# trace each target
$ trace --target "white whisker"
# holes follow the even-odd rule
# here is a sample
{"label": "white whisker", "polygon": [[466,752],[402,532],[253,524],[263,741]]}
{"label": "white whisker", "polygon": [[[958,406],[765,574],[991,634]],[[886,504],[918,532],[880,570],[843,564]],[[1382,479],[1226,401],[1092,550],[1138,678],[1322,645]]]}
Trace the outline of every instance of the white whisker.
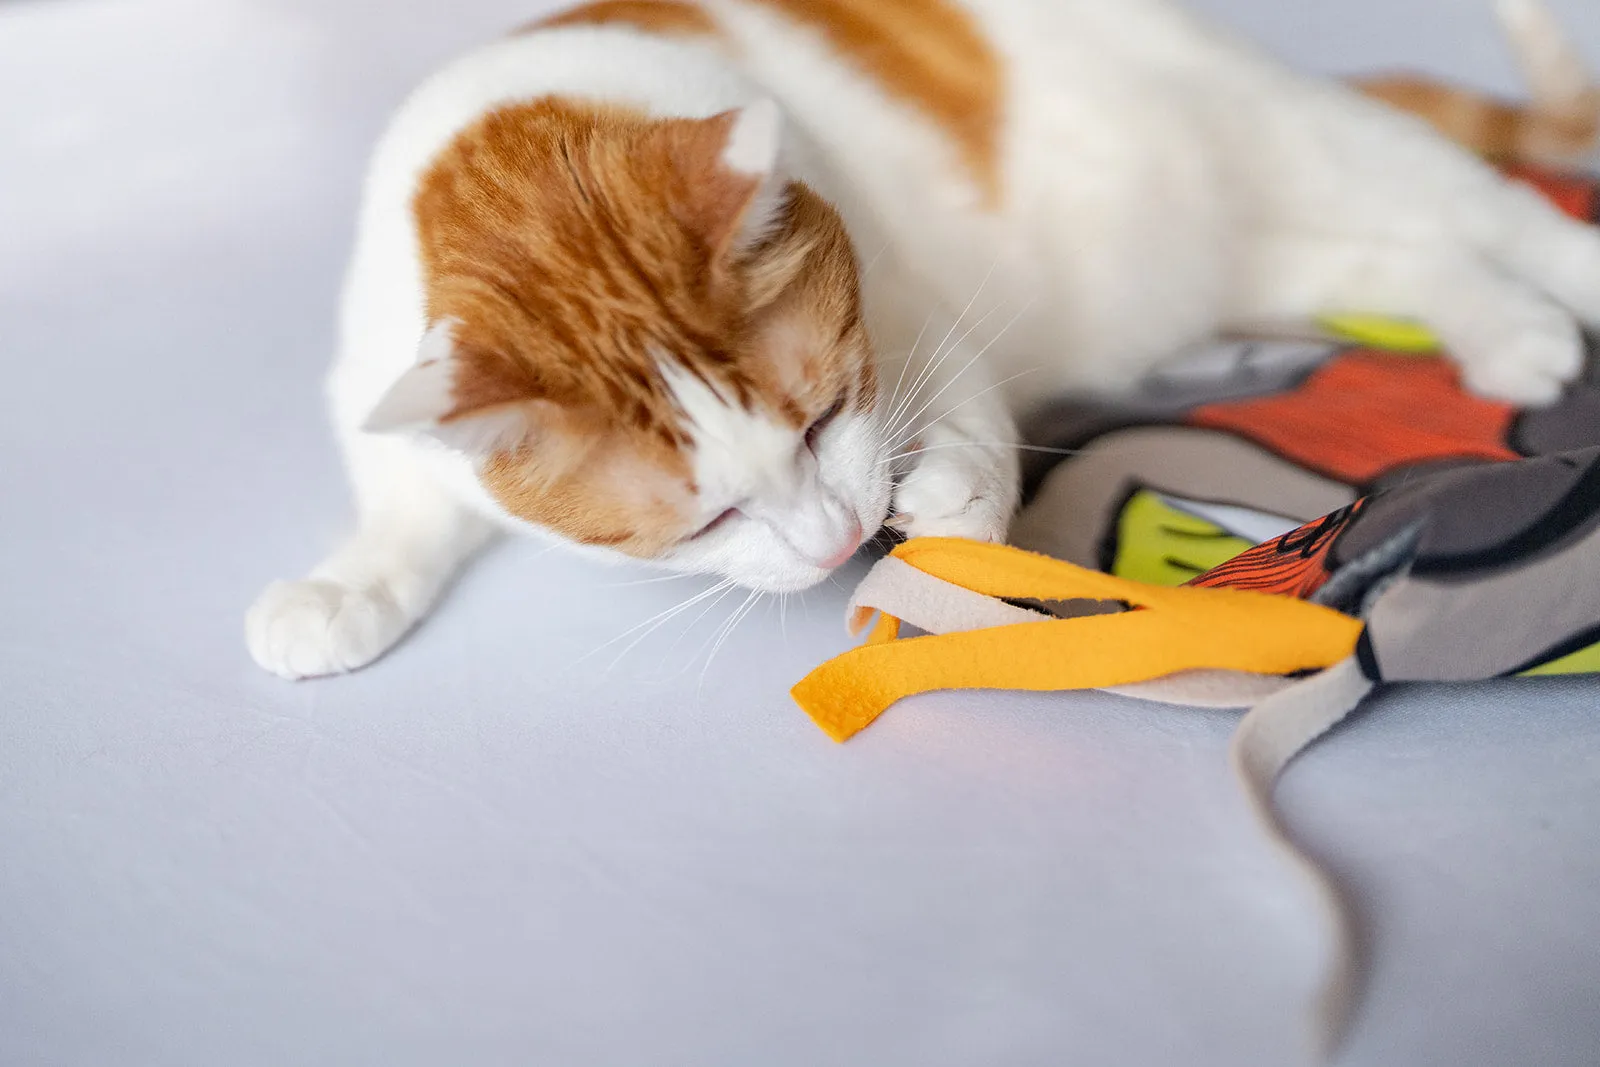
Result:
{"label": "white whisker", "polygon": [[579,658],[576,662],[582,663],[600,652],[653,624],[666,621],[704,599],[731,586],[731,581],[726,580],[716,585],[712,586],[620,633]]}
{"label": "white whisker", "polygon": [[[907,392],[906,401],[908,407],[921,388],[926,385],[935,371],[949,355],[946,346],[984,291],[1000,261],[998,255],[990,266],[971,298],[952,323],[945,336],[941,339],[928,363],[914,379],[912,386]],[[889,422],[892,426],[899,413],[898,410],[891,415]],[[908,359],[914,358],[915,346],[912,355]]]}
{"label": "white whisker", "polygon": [[991,265],[971,298],[951,326],[935,351],[937,352],[943,349],[984,291],[998,264],[999,260],[998,255]]}
{"label": "white whisker", "polygon": [[1054,448],[1030,445],[1013,442],[989,441],[958,441],[944,443],[910,450],[899,453],[894,459],[904,459],[930,452],[954,448],[1012,448],[1020,451],[1065,456],[1081,455],[1083,450]]}
{"label": "white whisker", "polygon": [[900,407],[895,410],[887,421],[891,428],[889,434],[896,434],[905,424],[899,420],[915,401],[919,393],[933,381],[943,367],[961,351],[961,347],[968,337],[992,317],[1000,309],[998,304],[985,313],[954,342],[950,342],[950,334],[960,327],[966,313],[954,323],[950,331],[915,378]]}
{"label": "white whisker", "polygon": [[[1029,368],[991,385],[975,394],[951,406],[924,426],[920,428],[919,432],[924,434],[929,430],[939,425],[943,420],[956,413],[963,407],[982,398],[988,394],[994,392],[1019,379],[1035,372],[1039,368]],[[896,444],[910,443],[903,441]]]}
{"label": "white whisker", "polygon": [[[1031,307],[1034,302],[1030,301],[1009,320],[1007,324],[966,363],[957,374],[910,418],[906,423],[913,423],[935,403],[980,359],[1012,328]],[[973,397],[969,397],[963,404],[968,403],[997,387],[993,386]],[[901,443],[899,438],[907,435],[904,426],[896,432],[896,444]],[[1006,384],[1022,375],[1017,375],[999,384]],[[950,411],[956,410],[953,406]]]}
{"label": "white whisker", "polygon": [[[932,375],[959,352],[969,337],[1000,310],[998,305],[987,312],[944,350],[943,354],[929,364],[930,377],[926,380],[918,380],[917,389],[924,387],[931,381]],[[916,416],[912,416],[903,423],[896,424],[890,432],[892,436],[899,433]],[[959,378],[965,368],[955,376]]]}
{"label": "white whisker", "polygon": [[703,686],[713,662],[738,625],[750,612],[757,603],[762,595],[759,591],[751,591],[744,602],[739,605],[714,635],[715,640],[707,657],[700,676],[699,685]]}
{"label": "white whisker", "polygon": [[[674,619],[679,617],[698,601],[691,601],[665,617],[658,620],[655,624],[638,636],[616,656],[606,669],[607,673],[614,669],[631,650]],[[717,597],[710,602],[696,619],[695,624],[708,611],[727,596],[736,586],[729,580]]]}
{"label": "white whisker", "polygon": [[[887,406],[892,412],[899,410],[901,388],[905,381],[905,375],[914,360],[918,349],[934,316],[934,312],[930,311],[926,317],[923,325],[904,361],[899,375]],[[885,424],[892,422],[892,414]]]}
{"label": "white whisker", "polygon": [[[701,611],[678,635],[669,646],[663,657],[663,662],[679,645],[684,637],[695,629],[705,617],[735,589],[739,586],[730,579],[725,581],[725,585],[719,596],[704,607]],[[692,663],[694,658],[698,657],[698,651],[688,662]]]}
{"label": "white whisker", "polygon": [[700,576],[692,573],[676,573],[666,575],[604,585],[599,588],[606,590],[612,590],[677,581]]}
{"label": "white whisker", "polygon": [[891,245],[886,241],[878,251],[866,265],[862,268],[861,273],[863,277],[868,276]]}

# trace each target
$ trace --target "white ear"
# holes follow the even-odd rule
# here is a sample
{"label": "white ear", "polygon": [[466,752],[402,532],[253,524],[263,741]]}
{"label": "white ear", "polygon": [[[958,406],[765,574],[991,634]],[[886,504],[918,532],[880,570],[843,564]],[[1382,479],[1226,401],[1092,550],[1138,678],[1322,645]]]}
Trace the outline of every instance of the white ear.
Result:
{"label": "white ear", "polygon": [[787,183],[779,171],[783,118],[778,105],[769,98],[761,98],[738,111],[720,157],[723,166],[736,173],[757,178],[760,185],[745,210],[735,242],[735,247],[742,251],[755,245],[765,238],[775,223],[784,204]]}
{"label": "white ear", "polygon": [[781,143],[782,117],[777,104],[769,98],[762,98],[746,106],[737,112],[720,158],[723,165],[740,174],[759,176],[769,175],[775,170]]}
{"label": "white ear", "polygon": [[457,386],[466,363],[454,345],[452,322],[443,321],[430,328],[418,346],[418,362],[402,374],[378,402],[361,427],[365,433],[421,433],[468,454],[484,454],[518,445],[531,433],[531,400],[522,404],[511,399],[464,408],[458,398]]}

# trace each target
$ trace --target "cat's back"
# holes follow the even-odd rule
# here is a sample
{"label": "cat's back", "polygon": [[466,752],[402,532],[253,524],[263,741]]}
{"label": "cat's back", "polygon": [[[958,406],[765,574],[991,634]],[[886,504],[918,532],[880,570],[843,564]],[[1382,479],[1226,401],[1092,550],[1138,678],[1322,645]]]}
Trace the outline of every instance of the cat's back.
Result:
{"label": "cat's back", "polygon": [[[549,97],[620,104],[657,116],[705,117],[767,95],[778,99],[794,128],[796,172],[839,208],[865,258],[894,249],[875,275],[931,290],[943,301],[965,302],[988,274],[1004,289],[1059,288],[1078,265],[1054,262],[1082,241],[1082,217],[1108,218],[1104,205],[1149,202],[1138,186],[1175,168],[1192,168],[1201,146],[1182,112],[1183,81],[1227,50],[1166,0],[767,0],[593,0],[566,9],[455,60],[419,86],[394,117],[373,158],[345,304],[345,355],[358,357],[360,386],[342,392],[352,413],[403,366],[424,325],[414,199],[420,180],[462,131],[500,106]],[[1203,220],[1209,193],[1197,188],[1176,209]],[[1060,324],[1040,319],[1039,336],[1059,336]],[[1148,166],[1152,151],[1172,156],[1172,165]]]}
{"label": "cat's back", "polygon": [[810,144],[827,156],[821,168],[800,166],[832,196],[865,198],[864,210],[878,215],[935,208],[997,215],[1030,198],[1033,173],[1066,136],[1092,152],[1108,133],[1126,143],[1135,108],[1165,114],[1182,102],[1193,73],[1237,66],[1238,53],[1168,0],[815,0],[588,0],[514,31],[446,65],[411,94],[388,127],[369,173],[368,204],[391,211],[455,134],[498,105],[550,96],[619,103],[658,116],[704,117],[764,95],[776,96]]}

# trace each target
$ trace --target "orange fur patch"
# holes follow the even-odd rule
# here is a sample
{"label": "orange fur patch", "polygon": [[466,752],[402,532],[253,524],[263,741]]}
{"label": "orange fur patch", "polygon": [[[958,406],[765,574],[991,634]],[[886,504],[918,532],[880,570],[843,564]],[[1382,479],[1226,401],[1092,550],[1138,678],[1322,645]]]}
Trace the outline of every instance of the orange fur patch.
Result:
{"label": "orange fur patch", "polygon": [[528,24],[515,32],[528,32],[565,26],[587,25],[592,26],[621,25],[664,36],[707,36],[716,34],[716,25],[705,12],[693,4],[676,0],[595,0]]}
{"label": "orange fur patch", "polygon": [[727,170],[719,161],[733,118],[654,120],[625,109],[548,99],[496,109],[457,135],[423,176],[414,200],[429,322],[451,319],[462,367],[454,384],[459,415],[499,404],[526,402],[537,429],[528,447],[491,458],[480,475],[486,488],[510,512],[581,542],[608,545],[639,557],[657,556],[696,526],[687,426],[660,368],[668,360],[733,402],[802,428],[841,396],[853,395],[871,358],[861,320],[853,248],[835,211],[803,185],[791,184],[787,211],[774,232],[755,248],[741,253],[734,239],[759,185],[755,178]]}
{"label": "orange fur patch", "polygon": [[971,16],[949,0],[756,0],[798,23],[818,30],[830,45],[892,95],[924,112],[954,143],[989,205],[997,204],[1001,191],[1000,138],[1003,124],[1004,95],[1002,63]]}

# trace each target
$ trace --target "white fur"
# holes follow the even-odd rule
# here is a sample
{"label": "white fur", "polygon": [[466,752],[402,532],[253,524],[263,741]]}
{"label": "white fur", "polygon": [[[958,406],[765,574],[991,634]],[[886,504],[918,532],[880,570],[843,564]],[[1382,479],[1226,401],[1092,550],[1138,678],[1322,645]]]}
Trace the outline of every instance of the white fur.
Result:
{"label": "white fur", "polygon": [[772,100],[764,98],[753,102],[739,111],[720,158],[722,164],[735,172],[765,177],[770,174],[776,165],[780,148],[781,112]]}
{"label": "white fur", "polygon": [[622,101],[664,116],[702,117],[743,106],[726,158],[737,169],[802,178],[839,208],[864,263],[863,299],[886,393],[878,411],[841,420],[810,454],[791,431],[742,421],[721,401],[680,382],[678,396],[693,420],[706,519],[732,506],[741,514],[663,560],[668,567],[719,572],[760,588],[791,589],[820,579],[831,548],[848,542],[852,520],[870,534],[887,511],[889,462],[910,447],[895,505],[909,533],[1002,537],[1018,494],[1012,418],[1032,401],[1067,389],[1122,389],[1181,346],[1236,321],[1303,317],[1334,308],[1372,310],[1426,318],[1452,345],[1473,387],[1517,401],[1548,402],[1579,368],[1578,320],[1600,324],[1600,238],[1437,138],[1429,129],[1337,86],[1301,78],[1160,0],[971,0],[966,4],[1006,62],[1001,203],[990,210],[954,147],[927,118],[840,60],[819,36],[748,0],[704,0],[732,46],[656,39],[621,28],[567,28],[502,40],[451,65],[420,88],[396,117],[373,158],[329,393],[360,510],[357,535],[306,582],[271,586],[249,616],[250,647],[262,665],[290,677],[354,668],[377,656],[423,614],[453,572],[505,517],[476,483],[472,448],[446,447],[426,435],[376,436],[359,428],[412,363],[425,325],[410,199],[420,172],[456,130],[500,102],[559,92]]}
{"label": "white fur", "polygon": [[739,111],[719,161],[730,170],[759,178],[759,186],[742,219],[736,245],[738,251],[748,251],[766,238],[780,219],[788,180],[780,169],[782,146],[782,115],[776,103],[768,98],[759,98]]}
{"label": "white fur", "polygon": [[457,415],[455,389],[461,370],[454,342],[455,321],[443,320],[427,330],[419,345],[416,363],[399,376],[359,427],[362,433],[413,433],[426,435],[466,455],[484,455],[503,448],[513,448],[527,441],[535,432],[533,404],[527,403],[497,405]]}

